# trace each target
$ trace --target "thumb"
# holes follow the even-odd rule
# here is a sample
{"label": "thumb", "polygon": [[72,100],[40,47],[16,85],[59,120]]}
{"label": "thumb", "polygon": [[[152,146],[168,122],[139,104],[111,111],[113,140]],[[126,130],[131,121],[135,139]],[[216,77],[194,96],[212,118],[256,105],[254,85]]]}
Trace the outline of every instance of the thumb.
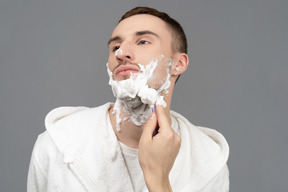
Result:
{"label": "thumb", "polygon": [[144,126],[144,127],[143,131],[142,136],[150,138],[152,138],[153,133],[157,125],[157,116],[155,112],[152,112],[150,115],[150,116],[146,122]]}

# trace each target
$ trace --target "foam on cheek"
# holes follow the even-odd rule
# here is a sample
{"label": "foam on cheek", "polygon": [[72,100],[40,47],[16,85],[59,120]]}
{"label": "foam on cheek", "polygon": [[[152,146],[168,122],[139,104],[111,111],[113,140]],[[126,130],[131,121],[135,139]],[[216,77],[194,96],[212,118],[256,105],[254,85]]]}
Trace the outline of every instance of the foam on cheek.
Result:
{"label": "foam on cheek", "polygon": [[[151,111],[155,104],[162,105],[164,108],[167,105],[163,98],[163,96],[159,95],[163,92],[165,93],[170,86],[170,70],[172,63],[170,58],[166,68],[165,76],[161,83],[162,87],[155,89],[148,86],[150,79],[153,79],[154,75],[153,73],[161,59],[165,58],[165,56],[161,55],[150,62],[146,67],[138,63],[141,73],[135,73],[131,74],[130,78],[125,80],[119,81],[114,81],[112,72],[109,70],[107,62],[107,71],[110,77],[109,81],[109,85],[111,85],[113,93],[116,98],[116,101],[113,109],[113,113],[116,114],[116,123],[117,131],[121,130],[120,126],[121,122],[128,119],[132,121],[135,125],[139,126],[144,125],[150,115]],[[123,50],[118,49],[115,54],[116,56],[118,53],[117,51]],[[121,112],[125,112],[124,116]]]}

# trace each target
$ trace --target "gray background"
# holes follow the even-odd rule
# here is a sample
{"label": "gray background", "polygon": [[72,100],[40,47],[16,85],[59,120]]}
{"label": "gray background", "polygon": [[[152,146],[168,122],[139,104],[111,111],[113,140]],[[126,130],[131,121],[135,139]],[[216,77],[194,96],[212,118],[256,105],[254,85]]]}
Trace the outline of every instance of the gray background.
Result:
{"label": "gray background", "polygon": [[190,63],[189,68],[176,85],[172,108],[186,116],[195,124],[214,128],[224,134],[230,144],[231,150],[229,162],[231,177],[231,192],[255,192],[288,191],[287,183],[288,179],[287,127],[288,111],[288,67],[287,63],[288,47],[288,0],[188,0],[184,1],[160,0],[106,0],[102,2],[90,1],[60,0],[1,0],[0,5],[0,160],[0,192],[26,191],[26,178],[31,152],[38,134],[44,131],[44,116],[53,108],[65,105],[83,105],[93,107],[114,100],[109,84],[105,66],[108,55],[107,41],[120,16],[129,9],[138,6],[150,6],[167,12],[181,23],[185,30],[188,38]]}

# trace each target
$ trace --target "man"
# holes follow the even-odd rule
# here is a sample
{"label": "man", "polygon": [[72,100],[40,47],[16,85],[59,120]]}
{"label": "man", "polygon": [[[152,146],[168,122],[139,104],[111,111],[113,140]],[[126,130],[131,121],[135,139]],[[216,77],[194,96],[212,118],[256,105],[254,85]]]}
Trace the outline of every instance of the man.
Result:
{"label": "man", "polygon": [[209,191],[218,192],[229,191],[229,175],[226,163],[228,158],[229,148],[225,138],[219,133],[212,129],[197,127],[189,123],[183,116],[170,110],[173,88],[178,78],[187,68],[189,61],[187,54],[187,48],[186,37],[180,24],[166,14],[147,7],[138,7],[129,11],[122,17],[114,30],[108,43],[110,52],[107,65],[107,69],[110,76],[110,84],[116,97],[116,104],[108,103],[97,108],[75,107],[63,107],[55,109],[48,114],[45,120],[47,131],[39,136],[33,151],[28,177],[28,192],[37,191],[150,191]]}

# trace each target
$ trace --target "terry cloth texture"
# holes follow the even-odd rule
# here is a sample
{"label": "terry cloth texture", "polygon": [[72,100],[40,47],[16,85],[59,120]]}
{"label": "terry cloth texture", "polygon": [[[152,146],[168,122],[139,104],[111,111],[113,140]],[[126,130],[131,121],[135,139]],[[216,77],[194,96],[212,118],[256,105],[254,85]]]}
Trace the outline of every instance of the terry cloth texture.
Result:
{"label": "terry cloth texture", "polygon": [[[105,192],[127,192],[134,191],[131,180],[122,154],[120,145],[112,128],[108,112],[113,103],[108,103],[102,106],[94,108],[80,107],[62,107],[52,110],[46,117],[45,123],[47,131],[39,135],[34,147],[29,168],[27,187],[27,192]],[[229,153],[229,147],[224,137],[219,133],[212,129],[194,126],[186,119],[178,113],[171,111],[172,127],[181,137],[181,146],[173,167],[170,173],[170,182],[174,192],[213,192],[224,192],[229,191],[229,172],[226,164]],[[148,191],[146,188],[135,191]]]}

